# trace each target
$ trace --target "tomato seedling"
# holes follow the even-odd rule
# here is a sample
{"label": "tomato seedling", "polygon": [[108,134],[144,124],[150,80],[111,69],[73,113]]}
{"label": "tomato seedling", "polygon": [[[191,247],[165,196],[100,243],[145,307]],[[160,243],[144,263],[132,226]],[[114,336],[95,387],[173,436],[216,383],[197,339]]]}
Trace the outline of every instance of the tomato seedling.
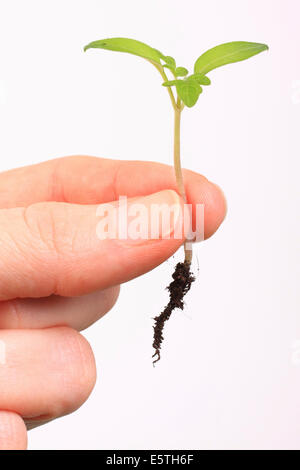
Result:
{"label": "tomato seedling", "polygon": [[[268,45],[242,41],[231,42],[219,45],[205,52],[196,61],[191,75],[185,67],[177,66],[174,57],[164,55],[158,50],[142,42],[127,38],[109,38],[91,42],[84,47],[84,51],[93,48],[129,53],[143,58],[153,64],[160,74],[163,80],[162,85],[167,88],[174,112],[174,167],[178,191],[184,202],[187,203],[185,190],[181,167],[180,148],[180,127],[181,113],[185,107],[191,108],[196,104],[204,86],[212,84],[206,74],[219,67],[228,64],[244,60],[268,49]],[[191,272],[192,250],[190,243],[184,242],[185,257],[183,263],[178,263],[172,276],[173,280],[168,287],[170,299],[162,313],[155,318],[153,346],[155,350],[153,357],[157,357],[153,362],[157,362],[160,358],[160,352],[163,339],[162,334],[165,322],[170,318],[172,311],[176,308],[184,309],[183,298],[190,288],[194,278]],[[167,71],[172,74],[171,81],[167,75]]]}

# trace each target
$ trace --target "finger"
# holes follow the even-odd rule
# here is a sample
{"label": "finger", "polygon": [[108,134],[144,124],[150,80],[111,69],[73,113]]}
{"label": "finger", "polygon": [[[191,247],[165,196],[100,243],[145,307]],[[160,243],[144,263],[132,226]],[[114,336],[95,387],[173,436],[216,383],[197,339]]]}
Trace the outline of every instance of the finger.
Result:
{"label": "finger", "polygon": [[[0,300],[7,300],[15,298],[44,297],[54,294],[64,296],[76,296],[99,290],[125,282],[150,270],[171,256],[182,245],[183,237],[173,237],[178,223],[178,209],[182,211],[182,201],[176,192],[169,190],[128,201],[128,209],[123,215],[123,209],[116,202],[113,206],[117,214],[111,225],[109,233],[114,237],[118,227],[119,216],[126,219],[130,228],[132,220],[129,215],[132,208],[141,207],[146,211],[145,226],[151,230],[151,210],[156,206],[169,207],[172,214],[168,233],[163,233],[163,227],[161,223],[156,238],[149,234],[149,238],[113,238],[99,239],[97,208],[99,214],[99,206],[79,205],[60,203],[38,203],[27,208],[1,209],[0,214]],[[176,210],[172,212],[175,205]]]}
{"label": "finger", "polygon": [[88,342],[76,331],[66,327],[58,327],[39,330],[0,330],[0,340],[5,347],[5,358],[0,367],[0,409],[11,410],[21,416],[29,423],[40,423],[71,413],[82,405],[90,394],[94,386],[96,378],[96,373],[94,357]]}
{"label": "finger", "polygon": [[[42,163],[5,172],[0,174],[0,208],[9,208],[21,206],[27,206],[36,202],[49,201],[65,202],[83,204],[95,204],[113,201],[121,195],[126,195],[130,197],[142,196],[166,189],[177,189],[173,167],[153,162],[131,161],[122,161],[83,156],[72,156],[53,160]],[[203,176],[188,170],[183,170],[184,179],[188,202],[193,205],[193,213],[195,213],[195,205],[202,202],[205,206],[205,238],[211,236],[217,229],[223,220],[226,212],[226,203],[222,192],[219,187],[210,182]]]}
{"label": "finger", "polygon": [[27,446],[27,433],[25,424],[23,420],[19,415],[14,412],[10,411],[0,411],[0,450],[26,450]]}
{"label": "finger", "polygon": [[0,302],[0,329],[11,329],[44,328],[56,326],[68,326],[80,331],[88,327],[95,322],[110,310],[116,302],[120,290],[119,286],[114,286],[109,288],[78,297],[67,297],[53,296],[37,299],[14,299]]}

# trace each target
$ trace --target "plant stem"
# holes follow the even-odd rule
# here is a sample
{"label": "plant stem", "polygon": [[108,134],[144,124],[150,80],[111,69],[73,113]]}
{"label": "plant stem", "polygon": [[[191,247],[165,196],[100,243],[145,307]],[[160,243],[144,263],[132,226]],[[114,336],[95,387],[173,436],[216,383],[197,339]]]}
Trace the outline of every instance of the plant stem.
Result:
{"label": "plant stem", "polygon": [[[163,67],[150,60],[150,61],[155,67],[158,71],[162,77],[164,81],[168,81],[168,78]],[[174,95],[172,91],[171,87],[167,87],[167,89],[169,96],[171,100],[172,105],[175,111],[176,105],[177,107]]]}
{"label": "plant stem", "polygon": [[[174,166],[176,179],[178,190],[180,195],[184,201],[184,203],[188,203],[187,202],[186,194],[184,185],[182,172],[180,154],[180,134],[181,112],[181,104],[179,99],[176,107],[174,110]],[[187,242],[185,242],[184,245],[185,258],[185,262],[190,264],[192,259],[192,249],[187,247]]]}
{"label": "plant stem", "polygon": [[[171,87],[166,87],[169,94],[174,111],[174,166],[177,185],[180,196],[182,197],[185,203],[187,203],[186,195],[184,186],[181,166],[180,151],[180,130],[181,112],[184,106],[179,96],[177,96],[177,101],[176,101]],[[186,241],[184,244],[185,260],[186,263],[190,264],[192,259],[192,248],[188,249],[188,245]],[[154,62],[150,61],[157,69],[161,75],[165,82],[168,78],[163,67],[158,65]]]}
{"label": "plant stem", "polygon": [[187,202],[186,199],[185,189],[184,187],[182,173],[180,155],[180,132],[181,114],[181,110],[177,108],[174,112],[174,162],[175,174],[178,188],[179,192],[185,203]]}

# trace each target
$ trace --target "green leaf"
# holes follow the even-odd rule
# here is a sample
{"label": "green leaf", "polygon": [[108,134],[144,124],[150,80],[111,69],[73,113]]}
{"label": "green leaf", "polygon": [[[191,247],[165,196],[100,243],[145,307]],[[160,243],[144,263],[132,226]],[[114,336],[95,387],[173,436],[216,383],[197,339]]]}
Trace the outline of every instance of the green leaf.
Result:
{"label": "green leaf", "polygon": [[165,81],[162,85],[164,86],[168,86],[167,87],[176,85],[180,80],[173,80],[169,81]]}
{"label": "green leaf", "polygon": [[172,71],[173,74],[175,74],[175,68],[166,64],[164,64],[163,67],[166,68],[167,68]]}
{"label": "green leaf", "polygon": [[163,56],[162,54],[161,58],[165,61],[167,65],[173,68],[177,67],[176,66],[176,62],[174,58],[170,56]]}
{"label": "green leaf", "polygon": [[181,77],[186,76],[188,74],[188,70],[186,68],[182,67],[177,67],[175,70],[175,75]]}
{"label": "green leaf", "polygon": [[196,80],[200,85],[206,85],[206,86],[211,84],[211,83],[210,79],[202,74],[196,73],[198,74],[193,74],[185,78],[188,79],[186,80],[192,79]]}
{"label": "green leaf", "polygon": [[264,44],[239,41],[231,42],[219,45],[207,51],[198,58],[194,66],[194,72],[197,73],[205,74],[218,67],[247,59],[259,53],[268,49],[268,46]]}
{"label": "green leaf", "polygon": [[198,99],[200,94],[202,93],[202,88],[195,80],[191,79],[189,80],[177,80],[176,86],[177,92],[179,96],[183,102],[187,107],[191,107],[195,105]]}
{"label": "green leaf", "polygon": [[127,38],[107,38],[109,39],[98,40],[90,43],[84,47],[84,51],[85,51],[91,48],[97,48],[128,53],[142,57],[153,62],[157,64],[161,64],[160,59],[162,55],[159,51],[151,47],[146,44],[136,40]]}

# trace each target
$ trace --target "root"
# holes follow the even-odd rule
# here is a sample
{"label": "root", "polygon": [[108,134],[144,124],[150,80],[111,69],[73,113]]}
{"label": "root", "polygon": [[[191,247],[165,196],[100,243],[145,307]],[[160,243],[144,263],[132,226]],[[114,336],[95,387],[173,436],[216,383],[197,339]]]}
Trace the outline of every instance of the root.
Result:
{"label": "root", "polygon": [[183,298],[190,289],[191,285],[195,278],[190,270],[190,263],[186,261],[185,262],[176,264],[175,270],[172,276],[173,280],[167,288],[169,292],[170,300],[160,315],[154,318],[155,322],[154,327],[154,337],[153,348],[156,350],[152,357],[157,359],[153,360],[153,365],[160,360],[160,355],[161,345],[164,338],[162,334],[165,322],[169,319],[174,309],[179,308],[183,311],[184,305]]}

